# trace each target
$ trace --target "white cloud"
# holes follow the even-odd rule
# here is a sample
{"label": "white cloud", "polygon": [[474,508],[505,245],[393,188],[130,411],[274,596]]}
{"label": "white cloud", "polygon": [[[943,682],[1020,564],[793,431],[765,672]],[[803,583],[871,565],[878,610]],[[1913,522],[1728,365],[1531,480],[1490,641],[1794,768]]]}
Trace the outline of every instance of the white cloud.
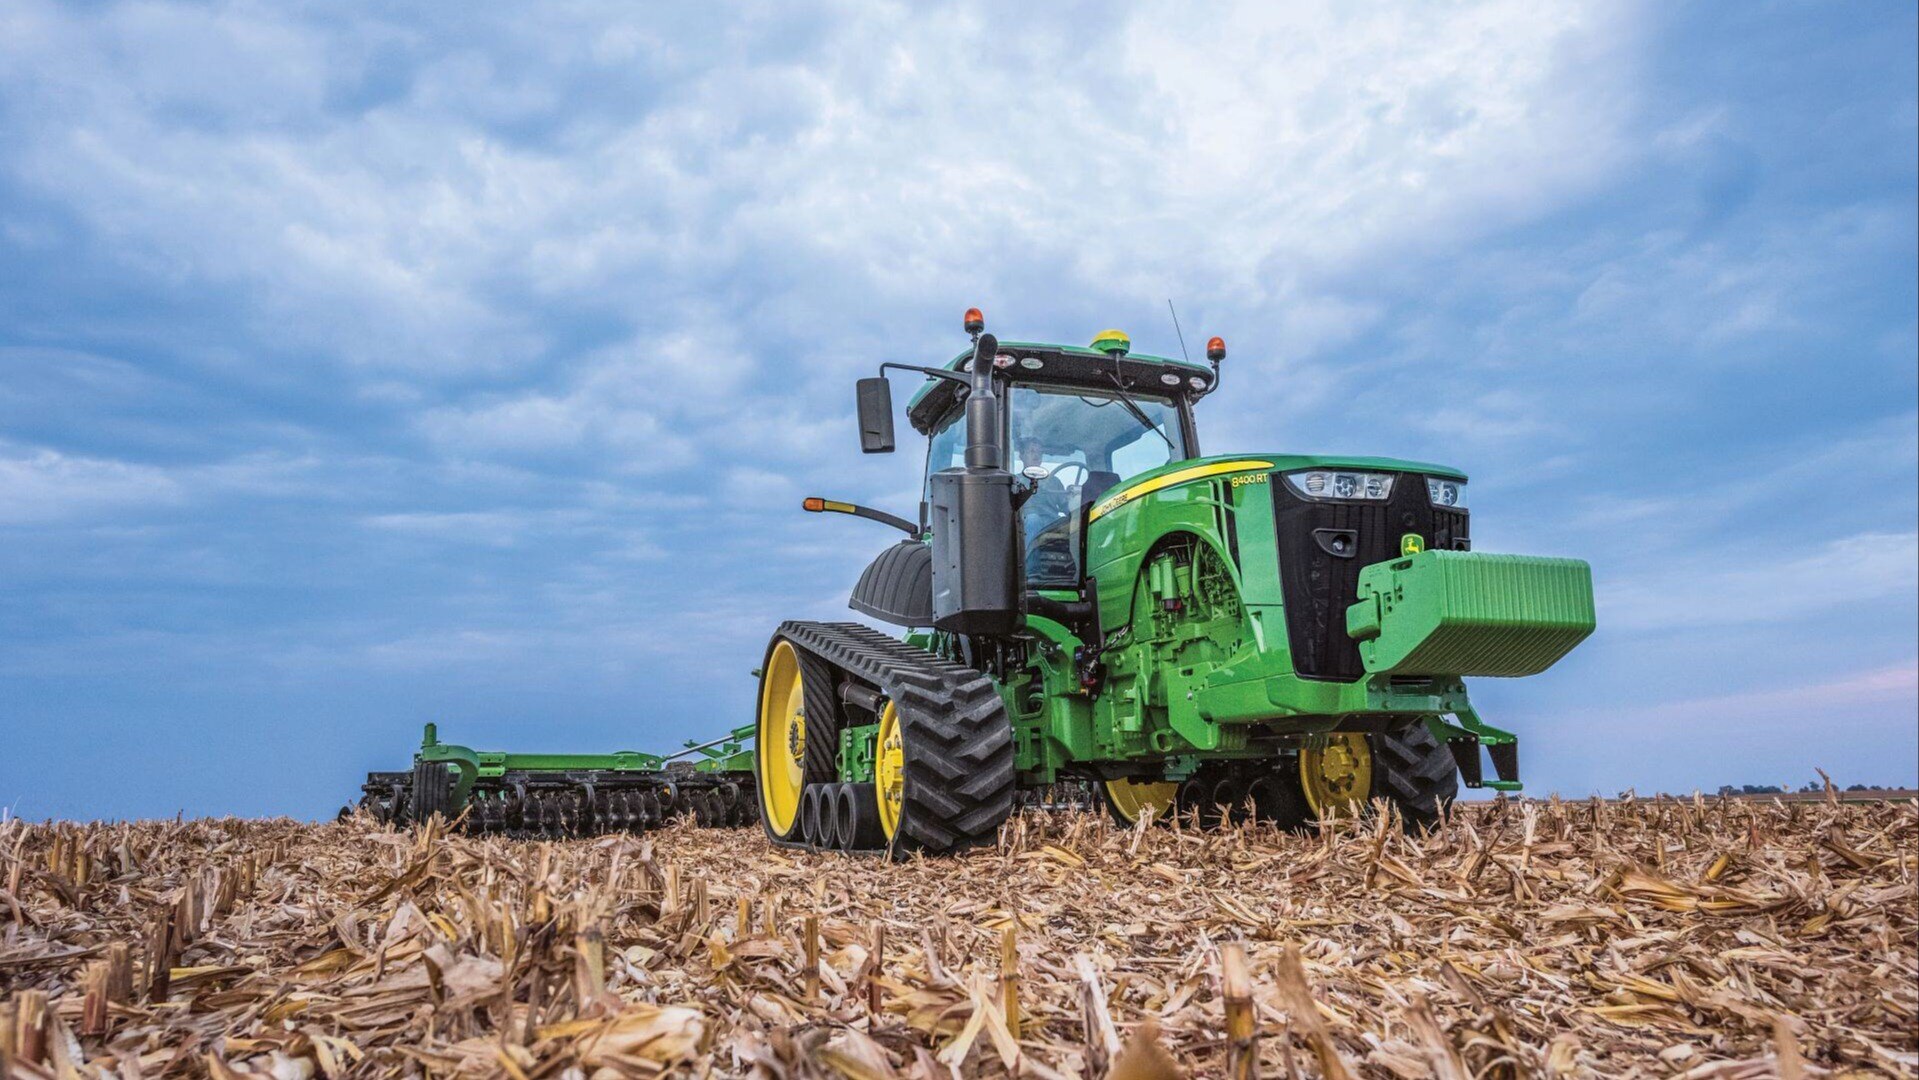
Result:
{"label": "white cloud", "polygon": [[[541,392],[491,403],[464,407],[445,407],[427,412],[421,419],[421,427],[434,439],[463,448],[481,448],[514,452],[537,452],[579,448],[587,438],[588,419],[580,415],[582,402],[562,400]],[[650,417],[632,417],[629,421],[656,428]]]}
{"label": "white cloud", "polygon": [[[404,535],[419,536],[455,542],[496,546],[511,546],[519,542],[529,530],[541,523],[539,517],[521,512],[499,511],[467,511],[463,512],[410,512],[373,515],[364,519],[364,524],[372,528]],[[578,514],[563,516],[577,520]]]}
{"label": "white cloud", "polygon": [[1598,586],[1599,618],[1609,630],[1630,631],[1687,629],[1722,625],[1796,621],[1816,614],[1899,599],[1909,602],[1919,585],[1919,533],[1869,533],[1839,538],[1810,551],[1784,551],[1763,542],[1662,565],[1659,570],[1609,582],[1602,574]]}
{"label": "white cloud", "polygon": [[1806,730],[1809,718],[1826,717],[1849,722],[1863,713],[1877,718],[1911,714],[1919,704],[1919,656],[1901,663],[1847,673],[1836,678],[1727,693],[1684,697],[1647,704],[1610,703],[1603,709],[1553,710],[1538,726],[1550,730],[1584,731],[1598,728],[1627,731],[1637,735],[1653,733],[1689,733],[1695,735],[1738,731],[1775,733]]}
{"label": "white cloud", "polygon": [[41,524],[102,515],[130,509],[175,505],[185,498],[181,485],[160,468],[120,461],[67,455],[50,449],[19,447],[0,442],[0,525]]}
{"label": "white cloud", "polygon": [[527,655],[523,648],[528,642],[529,635],[471,629],[448,629],[384,641],[366,647],[361,655],[364,662],[375,668],[414,671],[442,671],[448,669],[483,667],[524,660]]}
{"label": "white cloud", "polygon": [[[951,298],[978,266],[1001,295],[1042,267],[1073,279],[1053,284],[1157,301],[1173,268],[1186,286],[1222,299],[1326,304],[1313,280],[1416,245],[1446,242],[1517,219],[1595,181],[1620,153],[1624,72],[1604,63],[1627,30],[1622,12],[1497,1],[1469,9],[1242,4],[1196,20],[1184,6],[1145,7],[1088,36],[1071,20],[1030,25],[873,9],[822,24],[784,65],[743,57],[689,69],[613,4],[577,9],[595,53],[641,48],[672,88],[637,107],[567,119],[549,77],[578,61],[570,34],[537,33],[421,56],[406,94],[364,113],[327,109],[327,91],[344,58],[366,53],[368,31],[231,7],[110,9],[106,15],[33,4],[15,10],[5,92],[38,106],[20,135],[14,169],[137,258],[176,278],[245,290],[264,329],[284,342],[309,342],[379,369],[481,371],[529,364],[550,344],[529,306],[558,299],[614,302],[676,333],[692,333],[670,310],[683,290],[731,273],[800,275],[886,295]],[[557,114],[554,143],[514,143],[496,134],[504,123]],[[549,79],[502,77],[504,68],[538,70]]]}
{"label": "white cloud", "polygon": [[1906,412],[1851,431],[1842,437],[1815,441],[1782,437],[1760,454],[1747,455],[1729,474],[1717,477],[1649,470],[1619,489],[1590,496],[1570,517],[1569,528],[1587,532],[1644,527],[1642,548],[1657,551],[1673,546],[1692,546],[1700,535],[1718,532],[1767,508],[1795,501],[1805,506],[1820,498],[1865,492],[1877,503],[1889,495],[1909,495],[1910,479],[1919,463],[1919,414]]}
{"label": "white cloud", "polygon": [[1532,735],[1531,769],[1554,777],[1550,789],[1529,783],[1528,791],[1553,790],[1575,796],[1636,786],[1642,792],[1712,790],[1722,783],[1817,783],[1815,768],[1824,769],[1841,787],[1858,782],[1911,787],[1916,743],[1912,718],[1919,705],[1919,656],[1901,662],[1805,681],[1760,680],[1723,693],[1713,689],[1727,683],[1709,671],[1694,671],[1688,686],[1648,702],[1604,700],[1600,707],[1559,708],[1549,703],[1529,712],[1524,729]]}

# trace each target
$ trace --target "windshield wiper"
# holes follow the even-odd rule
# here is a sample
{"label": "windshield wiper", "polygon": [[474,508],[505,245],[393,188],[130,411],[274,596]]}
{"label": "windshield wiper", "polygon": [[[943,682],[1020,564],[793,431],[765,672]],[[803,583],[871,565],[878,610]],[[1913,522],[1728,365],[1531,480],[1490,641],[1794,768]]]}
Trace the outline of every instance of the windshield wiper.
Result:
{"label": "windshield wiper", "polygon": [[1118,376],[1108,373],[1116,389],[1117,399],[1142,426],[1161,437],[1175,457],[1180,457],[1180,451],[1160,425],[1154,423],[1128,395]]}

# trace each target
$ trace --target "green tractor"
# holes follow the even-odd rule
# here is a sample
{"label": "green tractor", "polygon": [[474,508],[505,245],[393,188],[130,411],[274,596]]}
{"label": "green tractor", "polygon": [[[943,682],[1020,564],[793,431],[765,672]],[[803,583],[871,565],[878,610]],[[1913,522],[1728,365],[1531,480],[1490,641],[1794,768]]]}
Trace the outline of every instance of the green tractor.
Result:
{"label": "green tractor", "polygon": [[1434,823],[1464,786],[1519,789],[1516,737],[1479,720],[1462,678],[1541,673],[1595,629],[1590,567],[1582,561],[1472,551],[1464,474],[1450,467],[1384,458],[1201,453],[1193,406],[1218,387],[1224,342],[1208,341],[1206,365],[1133,353],[1125,334],[1102,332],[1089,347],[997,341],[974,309],[964,319],[974,344],[942,368],[888,363],[856,388],[863,451],[895,450],[889,369],[925,376],[906,416],[929,441],[918,520],[829,499],[807,499],[805,509],[865,517],[905,533],[861,574],[849,606],[906,632],[898,639],[856,623],[784,622],[771,638],[761,670],[753,757],[760,822],[775,843],[815,848],[941,853],[990,842],[1023,794],[1074,783],[1090,787],[1119,822],[1190,812],[1204,821],[1257,819],[1295,828],[1388,801],[1410,827]]}

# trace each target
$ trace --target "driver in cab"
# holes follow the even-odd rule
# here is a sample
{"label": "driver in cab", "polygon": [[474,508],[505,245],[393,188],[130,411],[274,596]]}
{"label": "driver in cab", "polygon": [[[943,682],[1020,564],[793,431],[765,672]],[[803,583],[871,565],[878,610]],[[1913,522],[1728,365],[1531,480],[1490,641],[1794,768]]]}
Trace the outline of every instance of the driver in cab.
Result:
{"label": "driver in cab", "polygon": [[1059,567],[1055,565],[1062,558],[1071,563],[1070,540],[1065,530],[1057,526],[1072,513],[1072,503],[1065,485],[1053,475],[1054,469],[1045,464],[1043,444],[1038,437],[1027,433],[1018,440],[1017,452],[1020,475],[1031,483],[1030,493],[1021,505],[1020,514],[1026,543],[1025,562],[1027,579],[1046,579],[1056,576]]}

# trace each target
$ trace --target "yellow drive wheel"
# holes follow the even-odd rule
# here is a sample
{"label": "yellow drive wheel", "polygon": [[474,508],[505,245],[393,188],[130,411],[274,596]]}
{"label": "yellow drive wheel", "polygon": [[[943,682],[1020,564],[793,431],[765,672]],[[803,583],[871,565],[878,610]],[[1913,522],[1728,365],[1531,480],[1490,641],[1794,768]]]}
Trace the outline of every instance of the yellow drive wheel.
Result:
{"label": "yellow drive wheel", "polygon": [[797,653],[790,642],[781,640],[774,645],[763,668],[756,741],[758,788],[763,819],[769,832],[781,840],[797,836],[802,792],[806,781],[806,727],[804,682]]}
{"label": "yellow drive wheel", "polygon": [[881,711],[876,741],[874,767],[874,787],[883,834],[889,843],[895,838],[902,815],[905,785],[904,750],[901,727],[896,706],[889,699]]}
{"label": "yellow drive wheel", "polygon": [[1299,752],[1299,771],[1302,790],[1314,815],[1319,818],[1357,815],[1365,806],[1371,794],[1373,775],[1372,753],[1366,736],[1360,733],[1336,733],[1312,738]]}
{"label": "yellow drive wheel", "polygon": [[1126,825],[1134,824],[1142,817],[1163,818],[1173,809],[1179,786],[1178,781],[1140,781],[1129,777],[1103,782],[1103,788],[1108,807],[1119,822]]}

